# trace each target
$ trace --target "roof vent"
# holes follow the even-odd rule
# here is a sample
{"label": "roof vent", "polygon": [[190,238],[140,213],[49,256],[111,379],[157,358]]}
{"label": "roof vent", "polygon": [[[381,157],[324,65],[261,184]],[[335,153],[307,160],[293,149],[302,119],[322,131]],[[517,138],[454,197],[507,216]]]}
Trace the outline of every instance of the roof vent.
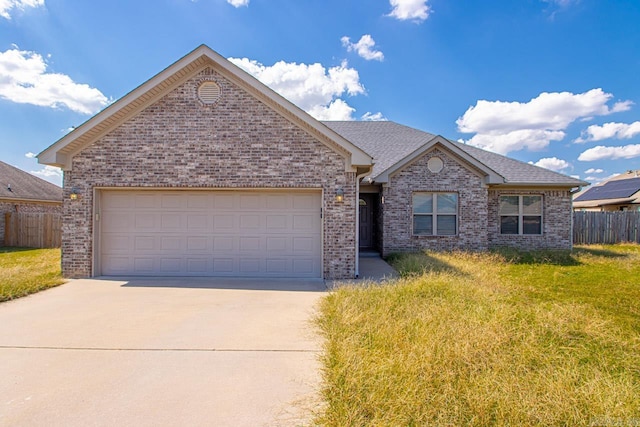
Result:
{"label": "roof vent", "polygon": [[432,172],[433,173],[439,173],[444,167],[444,163],[442,159],[438,157],[433,157],[428,160],[427,165],[428,170]]}
{"label": "roof vent", "polygon": [[215,82],[211,81],[206,81],[201,83],[198,89],[198,97],[200,101],[207,105],[215,104],[219,99],[221,94],[221,90],[219,85]]}

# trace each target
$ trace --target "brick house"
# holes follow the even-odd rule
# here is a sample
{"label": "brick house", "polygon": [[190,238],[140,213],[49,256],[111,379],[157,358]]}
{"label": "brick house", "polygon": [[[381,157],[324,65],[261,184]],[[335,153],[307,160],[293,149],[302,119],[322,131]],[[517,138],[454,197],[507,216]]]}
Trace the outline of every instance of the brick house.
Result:
{"label": "brick house", "polygon": [[0,179],[2,180],[0,190],[0,246],[5,246],[5,218],[7,213],[17,213],[21,212],[30,213],[62,213],[62,189],[55,185],[8,164],[0,161]]}
{"label": "brick house", "polygon": [[63,273],[68,277],[111,275],[167,275],[350,278],[358,275],[358,252],[362,249],[377,249],[384,255],[395,251],[460,249],[481,250],[500,245],[548,248],[571,248],[571,191],[585,182],[391,122],[319,122],[207,47],[202,45],[40,153],[39,162],[64,168]]}

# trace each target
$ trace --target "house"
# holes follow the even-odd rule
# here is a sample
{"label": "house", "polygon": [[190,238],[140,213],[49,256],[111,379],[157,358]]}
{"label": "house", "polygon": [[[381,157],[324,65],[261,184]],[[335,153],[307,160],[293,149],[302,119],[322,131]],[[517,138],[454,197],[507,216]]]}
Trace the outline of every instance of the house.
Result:
{"label": "house", "polygon": [[40,153],[39,162],[64,168],[63,274],[69,278],[101,275],[307,277],[334,279],[357,277],[359,248],[376,248],[383,254],[427,248],[438,250],[459,249],[480,250],[505,245],[529,248],[571,248],[571,191],[587,183],[392,122],[319,122],[203,44]]}
{"label": "house", "polygon": [[8,164],[0,161],[0,213],[0,246],[5,245],[5,218],[7,213],[30,212],[62,213],[62,188],[39,178]]}
{"label": "house", "polygon": [[597,185],[591,187],[580,193],[576,194],[573,205],[574,210],[583,211],[640,211],[640,170],[636,170],[617,175]]}

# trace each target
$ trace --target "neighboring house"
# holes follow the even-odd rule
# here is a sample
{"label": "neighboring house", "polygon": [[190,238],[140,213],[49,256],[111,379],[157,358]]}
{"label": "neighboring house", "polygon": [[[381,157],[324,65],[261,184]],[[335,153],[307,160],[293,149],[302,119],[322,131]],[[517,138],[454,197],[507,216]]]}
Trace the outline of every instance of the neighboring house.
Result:
{"label": "neighboring house", "polygon": [[591,187],[580,193],[576,194],[573,205],[574,210],[583,211],[640,211],[640,170],[629,171],[611,178],[597,185]]}
{"label": "neighboring house", "polygon": [[0,247],[5,244],[5,213],[28,212],[39,212],[62,213],[62,188],[39,178],[8,164],[0,161]]}
{"label": "neighboring house", "polygon": [[39,162],[64,168],[63,273],[68,277],[107,275],[172,275],[349,278],[357,276],[359,248],[377,248],[382,254],[421,249],[447,250],[452,249],[480,250],[505,245],[528,248],[571,248],[571,191],[585,182],[391,122],[319,122],[206,46],[199,47],[40,153]]}

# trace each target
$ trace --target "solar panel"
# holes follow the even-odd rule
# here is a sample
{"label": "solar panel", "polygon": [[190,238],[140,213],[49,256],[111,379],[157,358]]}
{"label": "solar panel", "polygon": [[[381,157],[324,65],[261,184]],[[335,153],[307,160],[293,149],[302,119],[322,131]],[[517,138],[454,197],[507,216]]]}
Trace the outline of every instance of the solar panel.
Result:
{"label": "solar panel", "polygon": [[606,199],[628,198],[640,190],[640,177],[635,178],[610,181],[600,186],[595,186],[586,191],[584,194],[575,199],[575,201],[584,201]]}

